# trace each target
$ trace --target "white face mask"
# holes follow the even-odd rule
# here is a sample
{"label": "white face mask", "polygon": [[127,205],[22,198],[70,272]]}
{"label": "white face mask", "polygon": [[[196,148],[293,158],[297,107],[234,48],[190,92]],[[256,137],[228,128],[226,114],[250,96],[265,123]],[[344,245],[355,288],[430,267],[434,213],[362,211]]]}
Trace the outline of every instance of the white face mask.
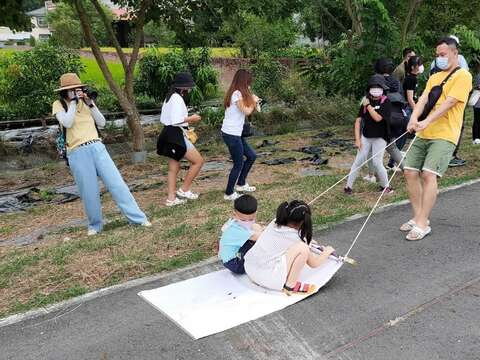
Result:
{"label": "white face mask", "polygon": [[373,97],[379,97],[383,95],[383,89],[381,88],[372,88],[369,90],[369,94]]}
{"label": "white face mask", "polygon": [[424,72],[424,65],[420,65],[418,69],[418,73],[421,74]]}
{"label": "white face mask", "polygon": [[444,70],[448,69],[448,57],[437,57],[436,60],[436,65],[439,69]]}
{"label": "white face mask", "polygon": [[71,99],[75,98],[76,94],[75,94],[74,90],[68,90],[67,93],[68,98]]}

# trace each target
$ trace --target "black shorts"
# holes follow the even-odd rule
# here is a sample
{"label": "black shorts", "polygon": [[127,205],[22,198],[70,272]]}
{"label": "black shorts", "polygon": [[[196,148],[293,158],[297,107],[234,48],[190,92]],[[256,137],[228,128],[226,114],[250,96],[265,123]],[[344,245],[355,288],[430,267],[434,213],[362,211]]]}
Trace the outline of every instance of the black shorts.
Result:
{"label": "black shorts", "polygon": [[234,273],[239,274],[243,274],[245,273],[244,264],[244,256],[256,242],[249,240],[248,239],[245,243],[239,250],[236,257],[222,264],[228,269]]}

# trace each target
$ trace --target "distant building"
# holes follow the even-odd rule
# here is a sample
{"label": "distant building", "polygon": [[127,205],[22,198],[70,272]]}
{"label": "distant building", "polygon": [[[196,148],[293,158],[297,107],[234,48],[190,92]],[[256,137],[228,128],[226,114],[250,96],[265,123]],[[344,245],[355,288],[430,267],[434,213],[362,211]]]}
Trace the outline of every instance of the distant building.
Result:
{"label": "distant building", "polygon": [[48,25],[47,18],[47,11],[52,11],[55,7],[52,1],[45,2],[46,6],[36,9],[26,13],[31,18],[32,28],[31,34],[33,38],[38,41],[46,41],[52,34],[51,30]]}

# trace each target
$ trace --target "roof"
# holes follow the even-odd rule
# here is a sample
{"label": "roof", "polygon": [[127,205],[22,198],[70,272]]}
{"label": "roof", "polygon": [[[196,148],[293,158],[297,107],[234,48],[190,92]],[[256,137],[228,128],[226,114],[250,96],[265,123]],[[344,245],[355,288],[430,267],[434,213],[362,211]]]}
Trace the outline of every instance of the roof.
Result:
{"label": "roof", "polygon": [[32,17],[34,17],[47,16],[47,11],[45,6],[28,12],[25,14]]}

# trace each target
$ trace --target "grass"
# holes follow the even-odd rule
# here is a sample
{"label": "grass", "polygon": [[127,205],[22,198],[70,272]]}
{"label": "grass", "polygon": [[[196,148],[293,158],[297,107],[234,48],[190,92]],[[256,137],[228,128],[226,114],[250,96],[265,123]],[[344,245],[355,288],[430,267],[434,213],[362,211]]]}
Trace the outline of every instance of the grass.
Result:
{"label": "grass", "polygon": [[[84,72],[80,74],[81,80],[85,82],[94,84],[99,87],[107,88],[108,85],[95,59],[91,58],[81,57],[81,61],[85,68]],[[123,84],[124,80],[124,72],[121,63],[113,62],[107,62],[108,67],[111,72],[114,79],[118,84]]]}
{"label": "grass", "polygon": [[[146,210],[154,226],[148,229],[132,226],[116,211],[110,196],[105,196],[103,200],[105,213],[110,221],[105,227],[105,231],[95,237],[85,237],[85,228],[74,226],[50,233],[40,242],[32,246],[18,247],[0,247],[0,317],[53,303],[103,287],[116,284],[139,277],[185,266],[215,255],[219,230],[232,211],[231,203],[220,201],[227,172],[228,168],[224,172],[213,171],[209,179],[198,181],[196,185],[202,194],[199,200],[174,209],[163,206],[164,190],[152,189],[134,194],[142,209]],[[260,164],[260,158],[253,170],[251,182],[259,186],[256,195],[259,202],[258,221],[265,224],[271,220],[279,203],[284,200],[297,198],[309,201],[346,174],[346,169],[330,167],[331,175],[306,177],[299,176],[299,169],[307,165],[300,163],[270,167]],[[354,214],[365,213],[371,209],[379,194],[377,186],[357,179],[352,197],[344,197],[340,185],[313,204],[313,222],[316,229],[330,226]],[[29,224],[58,218],[72,213],[77,214],[75,218],[81,217],[81,203],[77,201],[69,204],[40,206],[21,214],[1,215],[0,238],[10,236]],[[449,170],[439,183],[442,188],[480,177],[480,171],[476,165],[480,157],[478,147],[474,147],[469,140],[471,117],[469,112],[467,128],[460,155],[469,161],[466,166]],[[293,150],[305,145],[319,142],[311,137],[319,131],[293,133],[250,140],[253,146],[265,139],[278,140],[277,150],[272,157],[285,157],[293,155]],[[158,172],[164,165],[155,157],[149,157],[149,164],[135,166],[117,162],[125,177],[138,178],[165,177]],[[394,180],[395,195],[383,198],[381,204],[396,202],[407,198],[402,178],[399,174]],[[220,144],[210,144],[216,151],[203,153],[207,159],[227,157],[226,148]],[[333,128],[338,137],[351,138],[351,126]],[[340,160],[349,162],[353,159],[354,151],[350,150],[340,155]],[[36,175],[41,179],[46,171],[39,168]],[[334,154],[336,149],[326,149],[326,156]],[[269,151],[269,148],[261,148],[258,152]],[[200,145],[201,151],[206,150],[206,145]]]}
{"label": "grass", "polygon": [[[217,58],[230,58],[239,56],[239,48],[210,48],[212,57]],[[175,49],[180,49],[178,48],[173,48],[162,47],[156,48],[161,54],[165,54]],[[115,48],[111,47],[101,47],[102,52],[116,53]],[[124,52],[128,54],[132,54],[132,48],[123,48]],[[140,48],[140,54],[148,50],[148,48]],[[83,48],[82,50],[86,51],[90,51],[90,48]]]}

